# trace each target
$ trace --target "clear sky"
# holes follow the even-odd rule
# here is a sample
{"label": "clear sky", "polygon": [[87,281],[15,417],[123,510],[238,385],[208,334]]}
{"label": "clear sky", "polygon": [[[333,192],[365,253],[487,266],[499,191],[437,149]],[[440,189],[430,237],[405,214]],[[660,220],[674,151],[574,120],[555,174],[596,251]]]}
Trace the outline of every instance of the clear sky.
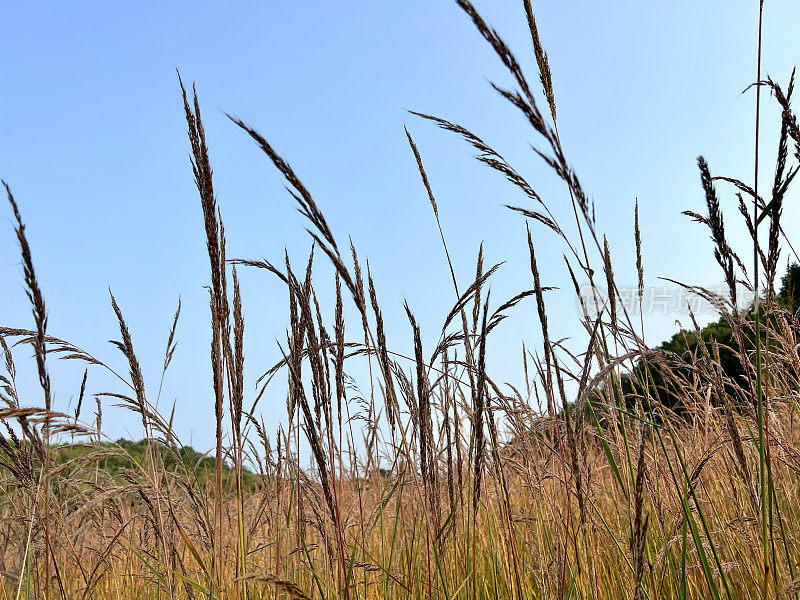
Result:
{"label": "clear sky", "polygon": [[[126,315],[154,399],[167,332],[179,295],[184,300],[178,350],[162,394],[162,407],[176,402],[176,426],[184,439],[205,450],[212,445],[213,423],[209,365],[208,268],[199,202],[193,185],[176,73],[197,82],[231,257],[263,257],[280,262],[285,247],[298,263],[309,246],[302,221],[272,166],[221,111],[234,113],[260,130],[292,165],[314,195],[340,240],[349,235],[372,266],[394,347],[407,351],[410,338],[401,303],[407,299],[422,323],[426,344],[431,345],[454,298],[436,227],[403,132],[404,123],[417,140],[437,197],[443,225],[461,282],[469,282],[479,242],[485,241],[487,262],[507,261],[492,286],[497,302],[530,287],[523,219],[501,207],[524,202],[516,190],[474,162],[464,143],[407,113],[407,108],[435,114],[465,125],[503,153],[529,180],[556,214],[570,223],[567,193],[528,148],[537,138],[488,86],[487,79],[510,85],[502,66],[454,2],[444,1],[341,1],[241,3],[4,3],[0,107],[0,176],[11,185],[23,213],[54,336],[64,337],[124,370],[124,358],[106,341],[119,335],[107,295],[110,286]],[[598,228],[608,234],[620,283],[635,283],[632,226],[635,197],[640,201],[647,284],[658,285],[660,275],[711,286],[721,282],[705,232],[679,212],[703,207],[695,159],[704,153],[714,173],[752,179],[753,94],[740,92],[755,79],[757,1],[550,1],[535,2],[541,37],[550,57],[564,149],[597,207]],[[247,330],[247,375],[250,382],[280,357],[275,343],[286,327],[286,293],[264,273],[243,273]],[[766,0],[763,70],[784,84],[800,58],[800,5],[792,0]],[[533,227],[545,284],[564,288],[548,297],[552,337],[578,336],[577,309],[561,259],[565,248],[540,227]],[[520,341],[539,347],[534,306],[522,304],[491,342],[492,364],[499,378],[521,385]],[[0,239],[1,323],[31,327],[9,210]],[[516,52],[533,82],[537,81],[522,2],[484,0],[476,5]],[[78,389],[83,370],[52,364],[59,409],[66,409]],[[768,95],[764,99],[765,182],[769,180],[777,137],[777,109]],[[103,421],[110,436],[140,437],[136,420],[109,410]],[[677,314],[648,317],[647,340],[656,343],[674,331]],[[263,401],[264,417],[273,428],[286,411],[281,385]],[[732,193],[723,193],[732,239],[745,242]],[[98,372],[89,374],[89,392],[119,391]],[[797,194],[792,192],[784,218],[790,236],[798,219]],[[22,401],[40,404],[39,391],[29,384]],[[33,383],[30,360],[20,375]]]}

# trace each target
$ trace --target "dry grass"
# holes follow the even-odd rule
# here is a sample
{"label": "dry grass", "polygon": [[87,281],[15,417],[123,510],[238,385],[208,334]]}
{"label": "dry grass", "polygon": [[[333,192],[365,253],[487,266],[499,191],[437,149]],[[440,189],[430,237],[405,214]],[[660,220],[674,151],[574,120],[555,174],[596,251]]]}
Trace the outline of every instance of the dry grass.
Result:
{"label": "dry grass", "polygon": [[[727,298],[688,285],[715,304],[734,332],[744,377],[736,381],[723,371],[719,343],[703,341],[682,357],[651,349],[644,343],[643,323],[613,301],[600,315],[582,314],[586,346],[574,354],[550,336],[546,289],[528,228],[531,279],[513,299],[494,302],[487,288],[496,267],[485,268],[481,249],[473,281],[460,282],[453,267],[420,150],[407,130],[408,140],[441,233],[456,299],[434,348],[422,348],[421,325],[406,305],[414,346],[407,350],[391,344],[368,263],[361,264],[354,245],[340,246],[315,200],[291,167],[256,129],[233,117],[280,172],[307,222],[315,247],[300,271],[286,257],[282,264],[225,258],[225,237],[197,95],[187,93],[181,81],[195,179],[203,212],[210,268],[211,359],[216,433],[213,476],[179,458],[181,443],[169,420],[154,409],[121,308],[111,296],[130,373],[121,376],[92,354],[48,334],[45,306],[19,208],[8,188],[35,328],[0,328],[3,356],[0,462],[0,598],[504,598],[769,598],[800,593],[800,460],[798,318],[777,302],[773,288],[785,235],[780,219],[782,204],[800,162],[800,130],[791,107],[792,84],[785,91],[769,79],[783,117],[771,199],[737,179],[713,177],[704,158],[698,160],[707,211],[687,213],[710,230],[716,259],[730,290]],[[603,297],[618,297],[610,245],[596,229],[592,209],[558,135],[556,94],[530,1],[523,2],[547,110],[543,113],[515,55],[467,0],[457,1],[514,79],[515,91],[492,86],[523,115],[542,145],[536,153],[565,185],[574,222],[565,228],[524,177],[479,136],[443,118],[419,115],[466,140],[478,152],[477,159],[520,189],[523,206],[508,207],[555,236],[567,249],[566,265],[574,281],[585,277]],[[52,411],[47,359],[75,360],[91,369],[107,369],[120,381],[119,391],[107,394],[140,418],[148,441],[146,454],[114,475],[100,465],[125,451],[102,442],[100,397],[94,424],[79,419],[86,389],[85,371],[75,416]],[[289,324],[280,363],[263,375],[255,399],[245,402],[243,316],[237,268],[262,268],[288,287]],[[535,298],[541,334],[540,351],[524,350],[525,390],[505,392],[486,369],[487,339],[512,308],[525,297]],[[754,242],[753,274],[729,245],[715,181],[734,184]],[[269,438],[255,408],[265,389],[278,374],[287,380],[287,415],[276,437]],[[17,390],[14,347],[32,346],[42,392]],[[315,285],[320,250],[335,273],[335,307],[320,306]],[[757,313],[737,309],[737,286],[742,282],[760,290],[763,299]],[[638,206],[631,216],[641,303],[644,271]],[[67,460],[53,460],[53,448],[70,439],[87,447]],[[174,351],[180,304],[168,337],[158,393]],[[757,231],[762,220],[769,224],[768,245],[759,245]],[[258,489],[244,483],[247,465],[258,472]],[[303,449],[311,450],[314,469],[300,468]],[[660,404],[666,387],[679,399],[674,406]],[[355,322],[345,322],[347,302],[354,307]],[[357,382],[351,372],[363,372],[368,365],[368,380]]]}

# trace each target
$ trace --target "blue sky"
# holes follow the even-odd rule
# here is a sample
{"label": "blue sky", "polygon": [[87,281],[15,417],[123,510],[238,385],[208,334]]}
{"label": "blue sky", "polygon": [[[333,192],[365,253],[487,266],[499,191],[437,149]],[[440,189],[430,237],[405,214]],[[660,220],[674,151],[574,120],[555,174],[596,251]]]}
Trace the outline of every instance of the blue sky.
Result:
{"label": "blue sky", "polygon": [[[529,180],[555,213],[570,223],[567,193],[529,149],[536,136],[488,86],[487,80],[510,84],[499,62],[453,2],[436,1],[356,2],[153,3],[148,6],[112,3],[6,3],[0,11],[5,28],[0,69],[0,176],[10,184],[23,212],[54,335],[68,339],[124,370],[124,360],[107,341],[119,335],[107,295],[110,286],[126,315],[154,399],[167,332],[178,296],[184,300],[178,350],[162,394],[162,407],[175,401],[177,431],[201,449],[211,446],[213,424],[208,356],[207,262],[199,203],[193,184],[175,69],[198,86],[231,257],[263,257],[280,262],[285,247],[298,262],[309,247],[303,224],[273,167],[221,111],[232,112],[260,130],[293,166],[317,200],[339,239],[351,235],[361,255],[370,259],[395,348],[409,349],[410,335],[401,304],[406,298],[421,321],[426,344],[431,345],[454,298],[436,227],[402,129],[406,124],[417,141],[439,204],[443,226],[460,280],[468,282],[479,243],[484,240],[488,262],[507,261],[491,287],[498,302],[530,286],[523,220],[501,206],[523,202],[517,191],[476,163],[464,143],[407,113],[407,108],[438,115],[467,126],[501,152]],[[740,92],[755,79],[756,2],[619,2],[536,2],[535,9],[553,73],[561,136],[568,156],[597,208],[598,229],[609,236],[619,282],[635,283],[632,228],[634,200],[639,197],[647,284],[658,285],[661,275],[710,286],[721,282],[705,232],[679,212],[703,209],[695,158],[704,153],[714,173],[752,179],[753,94]],[[263,273],[242,273],[247,325],[247,374],[250,382],[280,357],[275,343],[286,327],[286,292]],[[800,6],[791,0],[766,0],[764,71],[784,83],[800,57]],[[546,230],[533,227],[544,283],[565,288],[548,299],[553,338],[579,336],[576,310],[561,256],[566,250]],[[539,344],[534,307],[523,304],[492,340],[492,365],[499,378],[521,385],[520,343]],[[15,326],[32,325],[8,211],[0,241],[0,277],[4,289],[0,322]],[[521,2],[477,2],[477,6],[517,54],[533,81],[537,79]],[[65,409],[78,389],[83,370],[52,364],[58,408]],[[768,96],[764,98],[764,174],[768,181],[777,140],[777,110]],[[137,421],[112,410],[103,418],[109,435],[138,437]],[[676,314],[648,317],[647,340],[656,343],[674,331]],[[264,417],[273,428],[284,414],[283,390],[279,385],[264,401]],[[732,239],[746,243],[731,193],[724,192]],[[112,391],[114,384],[98,372],[89,375],[90,392]],[[790,236],[798,215],[794,192],[783,217]],[[28,385],[23,401],[40,403],[38,392]],[[32,382],[30,364],[19,375]]]}

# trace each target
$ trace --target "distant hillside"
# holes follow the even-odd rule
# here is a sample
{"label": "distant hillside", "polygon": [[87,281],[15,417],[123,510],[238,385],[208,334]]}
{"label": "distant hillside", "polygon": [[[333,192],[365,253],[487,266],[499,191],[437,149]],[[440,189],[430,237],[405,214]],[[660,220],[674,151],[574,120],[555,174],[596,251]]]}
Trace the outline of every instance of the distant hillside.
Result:
{"label": "distant hillside", "polygon": [[[116,478],[122,473],[144,463],[146,458],[148,444],[146,440],[134,441],[119,439],[115,442],[103,442],[89,445],[81,443],[59,445],[52,450],[50,459],[62,464],[89,454],[100,448],[107,449],[110,453],[97,461],[98,466]],[[174,472],[179,465],[188,472],[193,472],[201,484],[214,477],[215,458],[202,454],[190,446],[176,447],[169,447],[160,442],[153,442],[155,450],[159,455],[158,459],[168,472]],[[259,486],[260,476],[244,467],[244,483],[247,488],[254,489]],[[233,482],[233,472],[229,465],[223,464],[223,480],[226,485]]]}

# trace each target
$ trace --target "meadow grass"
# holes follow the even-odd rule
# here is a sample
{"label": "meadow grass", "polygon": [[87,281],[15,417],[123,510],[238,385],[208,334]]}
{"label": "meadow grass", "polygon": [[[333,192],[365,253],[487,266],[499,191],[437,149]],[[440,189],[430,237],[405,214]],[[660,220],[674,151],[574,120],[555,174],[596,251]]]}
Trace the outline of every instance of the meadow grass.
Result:
{"label": "meadow grass", "polygon": [[[792,86],[761,80],[760,40],[756,74],[755,184],[713,175],[705,159],[697,159],[706,212],[687,214],[709,230],[716,260],[728,286],[727,297],[696,286],[685,286],[714,304],[729,325],[736,343],[727,348],[695,331],[694,344],[681,356],[646,345],[642,317],[619,302],[610,246],[595,226],[594,211],[561,143],[552,79],[530,0],[523,1],[539,81],[533,86],[512,52],[467,0],[456,0],[512,77],[514,89],[491,86],[522,115],[537,139],[536,153],[563,183],[573,221],[562,224],[524,176],[479,136],[441,117],[414,113],[467,141],[478,160],[517,187],[520,205],[508,207],[527,221],[530,276],[516,297],[496,301],[488,291],[496,266],[484,265],[481,251],[471,281],[457,278],[421,152],[407,130],[408,141],[441,236],[455,297],[434,348],[423,348],[420,326],[410,306],[405,307],[414,345],[409,349],[392,344],[368,263],[360,261],[353,241],[342,245],[300,177],[255,128],[231,116],[277,169],[304,218],[315,246],[304,262],[230,259],[197,94],[180,83],[210,266],[209,301],[215,446],[206,457],[185,446],[149,394],[157,396],[175,350],[179,305],[167,341],[159,387],[146,384],[123,312],[111,295],[128,372],[119,374],[95,355],[49,333],[45,303],[18,205],[7,185],[35,327],[0,329],[4,363],[0,444],[0,598],[247,598],[442,599],[635,598],[772,598],[800,594],[800,464],[798,315],[774,294],[781,252],[789,244],[781,221],[782,205],[800,160],[800,130],[791,108]],[[262,376],[254,399],[245,390],[244,318],[238,269],[261,269],[287,286],[287,337],[279,341],[282,360]],[[572,352],[550,335],[546,295],[530,226],[549,232],[567,249],[565,261],[580,299],[578,280],[584,278],[607,303],[597,315],[585,308],[578,325],[586,332],[583,350]],[[541,347],[524,351],[524,390],[503,385],[487,371],[487,341],[494,328],[525,298],[535,300]],[[126,406],[147,434],[141,443],[109,443],[102,435],[102,405],[87,419],[86,372],[105,368],[120,384],[103,398]],[[777,162],[770,192],[762,196],[758,183],[760,89],[769,88],[782,113]],[[75,415],[54,412],[48,362],[69,359],[85,369]],[[752,237],[753,263],[748,266],[728,243],[717,185],[733,186]],[[268,436],[256,405],[274,377],[287,378],[286,416],[276,435]],[[40,390],[17,389],[14,348],[32,347]],[[335,282],[334,306],[319,306],[315,276],[331,268]],[[638,301],[643,302],[643,263],[638,204],[630,224],[637,251]],[[734,378],[722,367],[721,352],[734,353],[744,376]],[[755,305],[741,310],[737,295],[741,283],[757,291]],[[363,397],[357,399],[355,374],[369,372]],[[308,449],[314,468],[302,468],[301,455]]]}

